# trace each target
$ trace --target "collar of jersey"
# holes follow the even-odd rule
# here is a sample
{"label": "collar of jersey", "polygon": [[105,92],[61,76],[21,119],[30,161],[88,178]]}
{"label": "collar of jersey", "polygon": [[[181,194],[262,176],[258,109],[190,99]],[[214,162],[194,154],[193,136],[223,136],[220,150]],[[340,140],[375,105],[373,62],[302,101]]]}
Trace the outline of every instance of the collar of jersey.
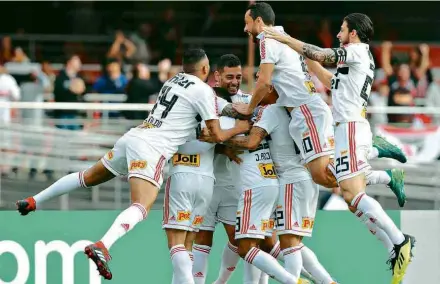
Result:
{"label": "collar of jersey", "polygon": [[[284,32],[284,28],[281,26],[274,26],[274,28],[278,31],[282,33]],[[261,40],[264,36],[264,32],[261,32],[258,36],[257,34],[257,39]]]}

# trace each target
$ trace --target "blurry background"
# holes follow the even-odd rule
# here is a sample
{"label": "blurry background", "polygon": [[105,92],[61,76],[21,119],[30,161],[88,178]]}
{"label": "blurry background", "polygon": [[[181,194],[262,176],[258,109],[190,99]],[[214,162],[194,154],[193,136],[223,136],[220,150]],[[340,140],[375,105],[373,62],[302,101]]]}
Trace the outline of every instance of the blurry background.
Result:
{"label": "blurry background", "polygon": [[[182,51],[189,47],[204,47],[214,68],[219,55],[232,52],[242,59],[244,76],[241,89],[252,93],[254,72],[259,63],[258,51],[243,32],[244,24],[243,18],[248,2],[69,2],[47,1],[43,2],[1,2],[0,7],[9,17],[0,17],[0,101],[37,102],[82,102],[81,109],[51,109],[51,104],[18,104],[13,107],[0,107],[0,164],[1,172],[0,195],[0,208],[13,209],[15,201],[40,191],[62,175],[87,168],[107,152],[124,132],[144,119],[163,83],[179,71]],[[276,14],[277,25],[283,25],[289,34],[305,41],[324,47],[335,47],[339,44],[336,38],[343,17],[350,12],[368,13],[375,25],[375,37],[371,44],[376,63],[376,77],[370,100],[369,118],[374,131],[402,147],[409,157],[408,164],[400,165],[388,160],[371,161],[376,168],[405,167],[407,177],[407,209],[440,209],[440,35],[438,11],[439,5],[434,2],[351,2],[271,2]],[[125,178],[117,178],[92,190],[82,189],[43,205],[45,209],[111,209],[125,207],[129,202],[128,187]],[[376,186],[368,189],[387,209],[398,208],[394,196],[386,187]],[[331,94],[320,84],[316,82],[319,92],[330,106]],[[121,110],[125,103],[140,103],[138,110]],[[115,110],[104,109],[99,103],[112,103]],[[162,207],[163,195],[160,195],[155,205],[156,210]],[[323,189],[322,202],[327,200],[328,191]],[[215,84],[212,75],[208,83]]]}

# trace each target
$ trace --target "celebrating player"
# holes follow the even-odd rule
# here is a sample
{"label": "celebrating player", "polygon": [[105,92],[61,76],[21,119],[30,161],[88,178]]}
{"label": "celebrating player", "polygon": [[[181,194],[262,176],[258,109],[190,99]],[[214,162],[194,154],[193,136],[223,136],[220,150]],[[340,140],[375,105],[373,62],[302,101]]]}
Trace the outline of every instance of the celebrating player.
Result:
{"label": "celebrating player", "polygon": [[[209,61],[204,51],[200,49],[192,49],[184,52],[183,61],[183,71],[167,81],[162,88],[158,99],[149,116],[142,125],[132,129],[119,139],[112,150],[91,168],[85,171],[71,174],[62,178],[50,187],[37,195],[17,202],[17,209],[23,216],[34,210],[40,203],[52,197],[67,193],[79,187],[87,187],[99,184],[119,175],[128,175],[131,194],[131,206],[120,214],[108,231],[101,240],[85,248],[85,253],[97,266],[100,274],[106,279],[111,279],[112,275],[108,263],[111,258],[108,250],[118,239],[122,237],[138,223],[145,219],[156,197],[163,180],[163,168],[167,160],[177,152],[179,146],[185,143],[191,134],[198,126],[197,116],[204,120],[207,127],[214,137],[216,142],[221,142],[243,132],[237,127],[227,130],[221,130],[217,114],[217,99],[212,89],[205,83],[209,74]],[[190,258],[183,245],[178,245],[169,249],[173,259],[178,259]]]}
{"label": "celebrating player", "polygon": [[[336,170],[329,157],[334,151],[334,138],[333,119],[330,109],[316,91],[310,76],[304,57],[287,46],[264,36],[263,28],[274,25],[275,15],[270,5],[264,2],[250,5],[245,15],[245,31],[256,40],[259,39],[260,51],[260,78],[256,85],[250,106],[236,105],[235,109],[245,115],[249,115],[268,92],[272,83],[279,96],[276,103],[289,109],[292,119],[289,126],[289,131],[295,142],[299,147],[303,158],[312,176],[314,182],[328,188],[338,187],[333,171],[339,172],[345,168],[347,164],[336,161]],[[398,197],[399,204],[403,206],[405,199],[403,179],[403,170],[386,171],[367,176],[369,184],[387,183]],[[406,158],[398,148],[386,143],[384,139],[380,145],[376,145],[372,151],[372,156],[389,157],[405,162]],[[359,164],[360,170],[368,170],[368,163]],[[284,34],[282,26],[276,26],[275,29]]]}
{"label": "celebrating player", "polygon": [[[275,39],[310,59],[310,67],[322,82],[332,90],[333,106],[333,114],[335,121],[335,144],[336,176],[345,201],[351,205],[349,209],[369,227],[376,235],[380,234],[381,239],[391,254],[390,259],[391,268],[393,273],[392,283],[401,283],[411,259],[413,247],[415,243],[414,237],[402,233],[396,226],[377,201],[365,193],[366,182],[364,173],[369,169],[368,160],[368,152],[371,148],[371,139],[372,135],[369,123],[365,117],[367,102],[369,97],[374,76],[374,62],[368,44],[373,35],[373,24],[369,17],[364,14],[353,13],[344,18],[340,31],[337,36],[341,45],[338,49],[324,49],[302,42],[276,30],[268,27],[264,29],[266,38]],[[337,63],[337,71],[334,75],[317,63]]]}

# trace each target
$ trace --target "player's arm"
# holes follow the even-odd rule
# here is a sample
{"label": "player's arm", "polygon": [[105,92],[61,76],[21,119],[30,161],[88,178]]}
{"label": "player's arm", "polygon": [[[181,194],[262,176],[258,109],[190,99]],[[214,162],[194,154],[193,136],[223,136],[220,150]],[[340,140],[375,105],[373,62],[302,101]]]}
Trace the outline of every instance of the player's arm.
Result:
{"label": "player's arm", "polygon": [[325,68],[318,62],[313,60],[307,59],[306,58],[306,62],[309,68],[324,85],[329,89],[331,89],[331,82],[333,75],[332,73]]}
{"label": "player's arm", "polygon": [[[240,113],[235,109],[234,108],[232,103],[228,103],[222,110],[221,112],[221,116],[225,116],[237,119],[245,120],[249,118],[250,115],[245,115]],[[249,105],[242,103],[237,103],[236,106],[238,106],[243,105],[241,106],[246,107]]]}
{"label": "player's arm", "polygon": [[331,64],[340,61],[339,59],[343,59],[344,54],[346,55],[346,50],[343,48],[331,49],[333,48],[321,48],[317,46],[303,42],[291,37],[287,34],[283,34],[271,27],[265,27],[264,30],[266,38],[271,38],[276,40],[287,45],[294,50],[300,54],[312,60],[317,61],[321,63]]}
{"label": "player's arm", "polygon": [[268,134],[265,129],[255,126],[253,126],[248,136],[237,136],[232,138],[224,143],[224,144],[234,148],[241,149],[249,150],[253,150],[257,148],[265,137],[269,135]]}
{"label": "player's arm", "polygon": [[260,63],[259,77],[256,83],[256,87],[251,100],[248,106],[248,110],[246,114],[251,114],[257,106],[263,99],[265,96],[271,92],[271,80],[274,69],[274,63],[265,63],[261,64]]}
{"label": "player's arm", "polygon": [[[250,127],[249,122],[245,120],[238,120],[233,128],[225,130],[220,127],[220,123],[218,119],[213,119],[211,120],[207,120],[205,121],[207,128],[202,130],[202,134],[200,138],[201,141],[209,142],[220,143],[224,142],[230,139],[231,137],[248,132]],[[206,137],[211,137],[207,140]]]}

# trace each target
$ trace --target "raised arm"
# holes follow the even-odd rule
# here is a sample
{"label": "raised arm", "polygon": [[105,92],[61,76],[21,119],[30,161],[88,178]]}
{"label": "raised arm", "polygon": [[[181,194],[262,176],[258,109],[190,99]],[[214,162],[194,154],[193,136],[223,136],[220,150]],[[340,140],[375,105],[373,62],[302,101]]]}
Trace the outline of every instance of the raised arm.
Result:
{"label": "raised arm", "polygon": [[224,143],[225,144],[231,147],[239,149],[252,150],[256,149],[260,144],[262,141],[268,134],[265,129],[258,127],[254,126],[251,130],[248,136],[237,136],[232,138]]}

